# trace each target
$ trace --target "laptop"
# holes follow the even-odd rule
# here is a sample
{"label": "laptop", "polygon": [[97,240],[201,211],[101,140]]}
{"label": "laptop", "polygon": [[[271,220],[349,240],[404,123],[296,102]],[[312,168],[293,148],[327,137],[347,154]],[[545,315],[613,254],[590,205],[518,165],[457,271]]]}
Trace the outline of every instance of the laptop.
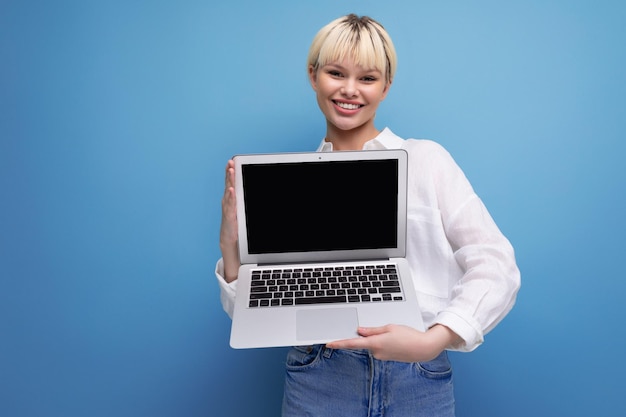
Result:
{"label": "laptop", "polygon": [[423,331],[424,326],[405,255],[407,191],[407,153],[403,150],[352,151],[258,154],[238,155],[234,157],[235,167],[239,252],[242,265],[239,270],[230,339],[232,348],[255,348],[319,344],[358,336],[356,327],[401,324]]}

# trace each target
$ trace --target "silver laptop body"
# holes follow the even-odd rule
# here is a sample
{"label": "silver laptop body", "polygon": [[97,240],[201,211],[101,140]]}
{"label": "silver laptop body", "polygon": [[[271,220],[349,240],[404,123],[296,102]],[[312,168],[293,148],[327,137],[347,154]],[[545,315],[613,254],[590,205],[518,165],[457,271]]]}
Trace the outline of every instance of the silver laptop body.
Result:
{"label": "silver laptop body", "polygon": [[239,271],[230,340],[232,348],[253,348],[316,344],[358,336],[357,327],[403,324],[420,330],[424,328],[405,254],[406,235],[407,179],[407,153],[403,150],[317,152],[239,155],[235,157],[237,210],[240,258],[242,265]]}

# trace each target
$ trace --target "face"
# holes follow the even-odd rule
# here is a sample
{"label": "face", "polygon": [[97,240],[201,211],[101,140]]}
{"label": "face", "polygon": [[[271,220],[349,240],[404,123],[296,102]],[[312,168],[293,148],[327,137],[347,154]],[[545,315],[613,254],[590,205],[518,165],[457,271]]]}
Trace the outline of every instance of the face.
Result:
{"label": "face", "polygon": [[341,62],[333,62],[321,67],[316,72],[311,66],[309,73],[311,84],[316,93],[318,104],[327,120],[329,129],[337,129],[341,131],[351,131],[355,129],[374,129],[374,119],[377,108],[386,96],[390,85],[386,80],[384,74],[378,70],[365,68],[357,65],[349,58]]}

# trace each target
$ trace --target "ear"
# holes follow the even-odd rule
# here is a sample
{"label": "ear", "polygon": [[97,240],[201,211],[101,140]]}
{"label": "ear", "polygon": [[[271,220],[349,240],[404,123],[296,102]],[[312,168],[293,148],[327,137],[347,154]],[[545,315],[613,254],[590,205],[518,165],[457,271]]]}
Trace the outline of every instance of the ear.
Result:
{"label": "ear", "polygon": [[317,72],[313,65],[309,65],[308,70],[308,74],[310,83],[312,87],[316,92],[317,90]]}

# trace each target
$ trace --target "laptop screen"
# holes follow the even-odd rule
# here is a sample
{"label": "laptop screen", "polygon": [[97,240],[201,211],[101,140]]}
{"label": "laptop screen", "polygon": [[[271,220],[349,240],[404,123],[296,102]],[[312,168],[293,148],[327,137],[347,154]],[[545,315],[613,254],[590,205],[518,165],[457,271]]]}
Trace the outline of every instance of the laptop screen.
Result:
{"label": "laptop screen", "polygon": [[250,254],[394,248],[398,245],[398,161],[394,159],[255,164],[242,165],[242,178],[245,208],[248,250]]}

